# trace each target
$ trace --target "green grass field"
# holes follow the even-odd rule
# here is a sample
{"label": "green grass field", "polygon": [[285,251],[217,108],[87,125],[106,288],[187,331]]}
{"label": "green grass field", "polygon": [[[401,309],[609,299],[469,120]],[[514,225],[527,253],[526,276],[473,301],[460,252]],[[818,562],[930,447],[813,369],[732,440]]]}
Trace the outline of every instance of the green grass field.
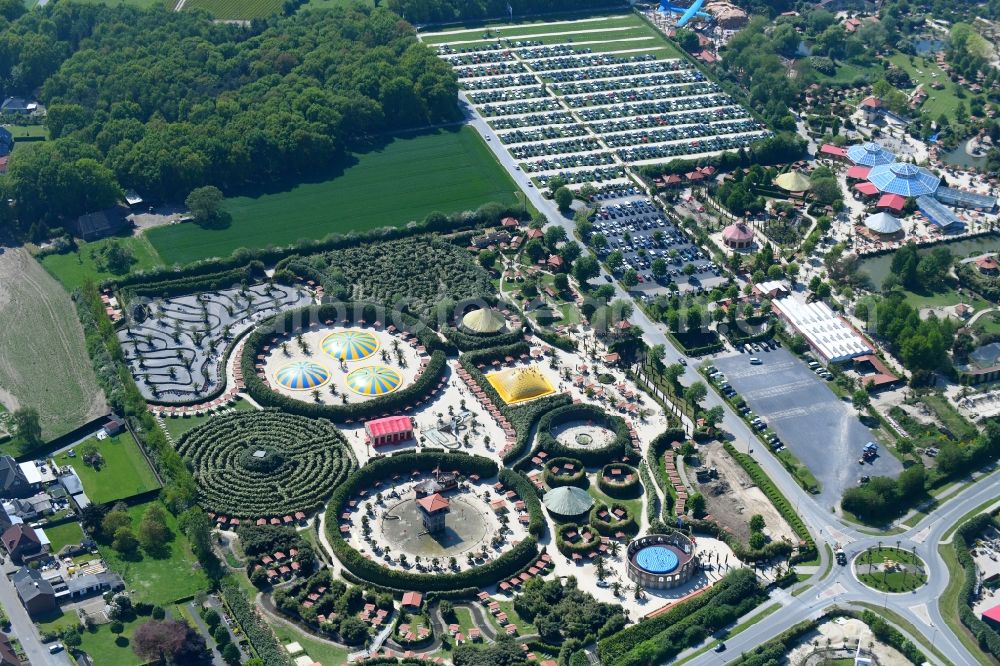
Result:
{"label": "green grass field", "polygon": [[281,0],[188,0],[184,6],[184,10],[192,10],[199,9],[207,11],[216,19],[248,19],[265,17],[281,12],[283,4]]}
{"label": "green grass field", "polygon": [[[589,49],[595,52],[641,49],[646,50],[657,58],[674,58],[683,56],[676,45],[646,23],[637,14],[626,14],[564,23],[547,24],[537,23],[499,26],[501,38],[515,41],[528,40],[549,44],[576,44],[582,49]],[[489,42],[495,41],[496,35],[483,39],[487,28],[478,28],[455,33],[429,33],[421,36],[422,40],[431,45],[466,41]],[[622,41],[640,37],[642,41]],[[459,48],[473,44],[457,44]]]}
{"label": "green grass field", "polygon": [[[915,86],[922,83],[928,96],[920,110],[929,113],[933,119],[937,119],[942,113],[952,119],[959,104],[963,100],[956,96],[955,91],[956,86],[940,68],[932,58],[914,57],[915,65],[911,64],[908,56],[898,53],[890,57],[890,61],[907,72],[910,76]],[[941,82],[946,86],[938,91],[930,87],[933,82]],[[967,108],[970,100],[978,96],[966,91],[966,96],[964,100]]]}
{"label": "green grass field", "polygon": [[442,31],[429,31],[420,35],[425,42],[435,44],[482,39],[487,30],[499,30],[502,37],[525,35],[535,35],[553,32],[565,32],[601,29],[634,25],[637,19],[632,15],[625,14],[612,16],[574,19],[566,17],[549,21],[535,21],[519,22],[512,24],[508,21],[490,21],[479,27],[462,29],[449,29]]}
{"label": "green grass field", "polygon": [[35,138],[40,137],[47,139],[49,135],[47,128],[42,125],[5,125],[6,129],[11,132],[15,140],[27,138]]}
{"label": "green grass field", "polygon": [[51,552],[58,553],[64,546],[74,544],[79,544],[85,536],[79,522],[70,521],[54,527],[47,527],[43,528],[46,535],[49,538],[51,546]]}
{"label": "green grass field", "polygon": [[83,483],[86,494],[93,504],[103,504],[130,497],[159,487],[157,480],[138,447],[134,438],[127,431],[116,436],[107,438],[102,441],[92,438],[86,443],[94,443],[105,460],[99,472],[89,465],[84,464],[79,455],[82,445],[77,447],[78,457],[70,458],[65,453],[54,457],[58,465],[71,465]]}
{"label": "green grass field", "polygon": [[[859,580],[866,585],[880,591],[897,592],[906,592],[917,588],[926,583],[927,579],[926,573],[912,570],[913,565],[924,569],[924,562],[908,551],[887,547],[869,549],[861,554],[855,562],[855,567]],[[891,561],[899,564],[912,566],[910,571],[905,572],[901,571],[881,572],[877,570],[877,565],[887,561]],[[869,561],[876,566],[869,574]]]}
{"label": "green grass field", "polygon": [[341,7],[345,7],[360,3],[367,6],[373,6],[374,0],[309,0],[301,9],[327,9]]}
{"label": "green grass field", "polygon": [[517,202],[517,186],[496,160],[478,134],[470,126],[396,138],[383,148],[356,156],[356,162],[336,178],[315,183],[303,183],[283,192],[227,199],[226,209],[232,217],[232,225],[222,230],[205,229],[191,223],[151,229],[148,238],[167,264],[184,263],[213,256],[227,256],[238,248],[290,244],[302,239],[319,239],[331,233],[401,225],[422,220],[433,210],[448,213],[472,209],[494,199],[510,205]]}
{"label": "green grass field", "polygon": [[0,402],[13,411],[17,407],[35,407],[39,412],[44,438],[50,439],[68,432],[107,412],[108,408],[102,392],[98,385],[85,345],[83,332],[74,307],[66,291],[22,248],[13,248],[0,255],[0,384]]}
{"label": "green grass field", "polygon": [[282,646],[294,642],[298,642],[312,660],[326,666],[340,666],[347,663],[348,651],[329,644],[312,639],[307,634],[293,629],[283,624],[273,623],[271,627]]}
{"label": "green grass field", "polygon": [[126,5],[146,9],[157,7],[164,7],[168,9],[173,9],[177,4],[176,0],[72,0],[82,4],[102,4],[110,6]]}
{"label": "green grass field", "polygon": [[54,254],[43,257],[40,263],[70,291],[90,280],[96,283],[115,276],[108,272],[98,270],[91,253],[114,241],[131,250],[136,260],[131,267],[131,271],[146,270],[163,264],[156,250],[145,236],[105,239],[87,243],[81,241],[77,252],[65,254]]}
{"label": "green grass field", "polygon": [[[135,559],[123,559],[120,553],[106,545],[99,545],[101,554],[112,569],[122,575],[128,588],[134,591],[133,599],[163,605],[188,597],[208,588],[208,580],[191,551],[188,541],[180,531],[173,515],[166,511],[166,524],[173,536],[164,557],[155,558],[141,552]],[[133,529],[137,529],[144,512],[151,502],[129,507],[128,512],[132,519]]]}

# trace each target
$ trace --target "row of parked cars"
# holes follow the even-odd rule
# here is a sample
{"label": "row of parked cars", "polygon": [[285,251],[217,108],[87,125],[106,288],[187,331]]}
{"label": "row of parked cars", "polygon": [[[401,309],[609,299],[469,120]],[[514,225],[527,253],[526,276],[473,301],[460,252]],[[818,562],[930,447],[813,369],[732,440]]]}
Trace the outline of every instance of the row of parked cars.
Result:
{"label": "row of parked cars", "polygon": [[[683,83],[690,81],[682,71],[677,71],[643,76],[608,79],[601,79],[579,82],[568,82],[554,85],[555,89],[558,93],[568,95],[581,94],[647,87],[671,85]],[[703,76],[693,79],[699,81],[704,80]]]}
{"label": "row of parked cars", "polygon": [[597,133],[602,134],[631,131],[653,127],[666,127],[706,122],[710,123],[749,117],[748,111],[738,106],[730,105],[712,109],[701,109],[697,111],[684,111],[659,114],[596,122],[591,124],[591,128]]}
{"label": "row of parked cars", "polygon": [[[741,400],[735,405],[738,413],[749,422],[754,429],[758,431],[771,449],[777,452],[784,448],[783,444],[775,433],[768,431],[768,425],[762,418],[758,416]],[[726,376],[713,365],[709,365],[706,369],[710,381],[717,386],[719,390],[728,400],[735,401],[738,392],[728,383]],[[763,364],[759,358],[751,357],[750,361],[752,365]]]}

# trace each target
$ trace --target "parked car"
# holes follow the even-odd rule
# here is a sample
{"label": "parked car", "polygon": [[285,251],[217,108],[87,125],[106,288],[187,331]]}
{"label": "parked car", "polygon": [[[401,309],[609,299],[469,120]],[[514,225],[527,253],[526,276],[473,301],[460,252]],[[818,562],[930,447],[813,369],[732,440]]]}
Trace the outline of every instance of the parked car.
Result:
{"label": "parked car", "polygon": [[750,357],[749,361],[751,365],[761,365],[762,363],[761,359],[757,357]]}

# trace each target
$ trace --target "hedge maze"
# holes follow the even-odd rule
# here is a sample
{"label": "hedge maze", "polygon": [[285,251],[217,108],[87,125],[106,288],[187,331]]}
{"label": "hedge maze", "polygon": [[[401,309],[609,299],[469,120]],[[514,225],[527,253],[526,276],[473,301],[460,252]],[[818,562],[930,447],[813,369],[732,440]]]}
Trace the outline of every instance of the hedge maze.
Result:
{"label": "hedge maze", "polygon": [[341,434],[327,421],[309,419],[272,410],[244,411],[214,417],[205,424],[185,434],[176,447],[193,469],[202,502],[207,510],[223,515],[254,519],[292,515],[298,511],[309,512],[319,508],[354,467],[353,459]]}

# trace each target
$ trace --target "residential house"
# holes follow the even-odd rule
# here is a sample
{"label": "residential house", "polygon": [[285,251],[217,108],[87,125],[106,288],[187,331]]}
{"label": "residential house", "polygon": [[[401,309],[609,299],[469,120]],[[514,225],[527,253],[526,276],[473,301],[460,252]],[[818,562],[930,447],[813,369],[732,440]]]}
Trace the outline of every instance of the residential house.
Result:
{"label": "residential house", "polygon": [[131,213],[130,209],[122,203],[107,209],[86,214],[77,218],[75,222],[76,232],[79,237],[86,241],[95,240],[116,234],[130,227],[131,221],[127,218]]}
{"label": "residential house", "polygon": [[29,525],[21,523],[13,525],[6,530],[0,538],[13,561],[19,564],[26,560],[30,560],[47,551],[47,544],[44,544],[38,533]]}
{"label": "residential house", "polygon": [[28,481],[22,469],[16,461],[10,455],[5,455],[0,458],[0,497],[7,498],[23,498],[34,494],[35,489]]}
{"label": "residential house", "polygon": [[55,592],[52,586],[37,570],[22,567],[11,576],[11,580],[28,614],[33,618],[52,612],[58,607]]}

